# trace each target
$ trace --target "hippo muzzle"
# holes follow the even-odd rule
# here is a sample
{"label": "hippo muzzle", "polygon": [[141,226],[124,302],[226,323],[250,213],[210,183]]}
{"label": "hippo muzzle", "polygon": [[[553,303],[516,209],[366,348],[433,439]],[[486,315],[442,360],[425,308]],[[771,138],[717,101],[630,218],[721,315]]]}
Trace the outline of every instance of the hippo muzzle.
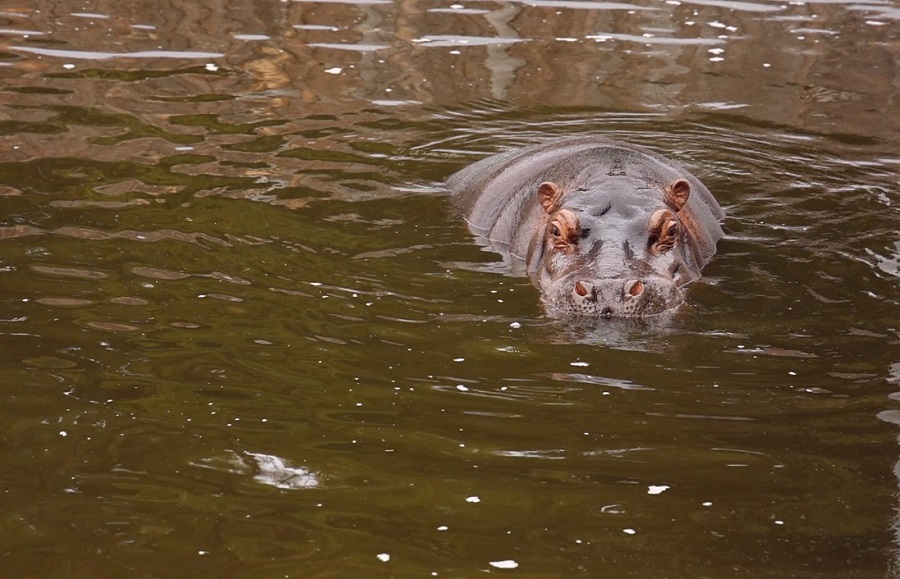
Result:
{"label": "hippo muzzle", "polygon": [[684,301],[684,292],[670,280],[654,279],[647,280],[620,278],[606,278],[593,280],[577,280],[566,293],[563,287],[555,297],[550,293],[545,294],[545,304],[549,312],[558,315],[574,314],[608,318],[615,317],[639,317],[657,315],[681,305]]}

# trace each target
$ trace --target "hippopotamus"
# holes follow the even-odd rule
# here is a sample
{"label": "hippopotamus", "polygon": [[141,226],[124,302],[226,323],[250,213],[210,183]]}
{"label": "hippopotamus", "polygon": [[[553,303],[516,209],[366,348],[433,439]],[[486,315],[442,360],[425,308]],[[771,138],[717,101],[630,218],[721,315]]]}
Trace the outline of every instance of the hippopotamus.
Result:
{"label": "hippopotamus", "polygon": [[473,232],[530,278],[540,291],[546,311],[551,316],[578,315],[633,318],[657,315],[673,309],[685,302],[684,286],[701,277],[701,270],[715,253],[717,241],[723,237],[723,210],[708,189],[684,167],[648,149],[594,136],[557,140],[488,157],[457,172],[445,181],[454,203],[461,211]]}

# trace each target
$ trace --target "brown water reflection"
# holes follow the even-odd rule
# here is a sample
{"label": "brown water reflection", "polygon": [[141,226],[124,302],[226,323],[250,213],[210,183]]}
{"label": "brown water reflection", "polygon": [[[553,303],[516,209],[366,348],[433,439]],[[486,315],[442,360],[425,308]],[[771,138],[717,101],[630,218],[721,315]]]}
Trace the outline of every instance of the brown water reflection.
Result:
{"label": "brown water reflection", "polygon": [[[141,3],[10,0],[0,7],[0,356],[5,507],[0,523],[4,573],[14,576],[469,576],[486,572],[528,576],[889,576],[896,573],[898,277],[898,8],[895,2],[572,1],[446,2],[169,1]],[[680,311],[653,324],[558,323],[542,317],[535,290],[475,244],[441,192],[445,176],[488,153],[571,134],[604,134],[651,147],[689,165],[727,207],[729,236]]]}

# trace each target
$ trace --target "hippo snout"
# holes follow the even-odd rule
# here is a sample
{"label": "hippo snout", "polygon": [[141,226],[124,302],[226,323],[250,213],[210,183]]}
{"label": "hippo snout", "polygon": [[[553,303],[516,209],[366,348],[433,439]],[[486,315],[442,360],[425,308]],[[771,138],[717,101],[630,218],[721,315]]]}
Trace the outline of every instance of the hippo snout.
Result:
{"label": "hippo snout", "polygon": [[606,278],[594,280],[579,280],[574,283],[563,308],[573,313],[596,315],[604,317],[632,317],[657,314],[680,305],[683,300],[682,292],[672,282],[660,279],[650,279]]}

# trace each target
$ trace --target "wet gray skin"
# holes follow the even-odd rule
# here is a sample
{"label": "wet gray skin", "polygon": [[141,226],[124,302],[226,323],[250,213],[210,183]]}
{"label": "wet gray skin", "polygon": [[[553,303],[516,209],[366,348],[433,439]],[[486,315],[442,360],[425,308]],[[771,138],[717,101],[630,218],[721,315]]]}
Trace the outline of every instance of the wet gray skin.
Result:
{"label": "wet gray skin", "polygon": [[517,150],[483,159],[451,176],[447,181],[453,200],[462,211],[473,232],[487,240],[491,247],[509,259],[514,267],[524,265],[524,270],[541,292],[546,311],[553,316],[578,315],[637,317],[659,314],[684,303],[683,286],[701,277],[701,270],[716,251],[716,242],[724,235],[719,223],[725,213],[705,186],[681,166],[647,149],[598,138],[573,138]]}

